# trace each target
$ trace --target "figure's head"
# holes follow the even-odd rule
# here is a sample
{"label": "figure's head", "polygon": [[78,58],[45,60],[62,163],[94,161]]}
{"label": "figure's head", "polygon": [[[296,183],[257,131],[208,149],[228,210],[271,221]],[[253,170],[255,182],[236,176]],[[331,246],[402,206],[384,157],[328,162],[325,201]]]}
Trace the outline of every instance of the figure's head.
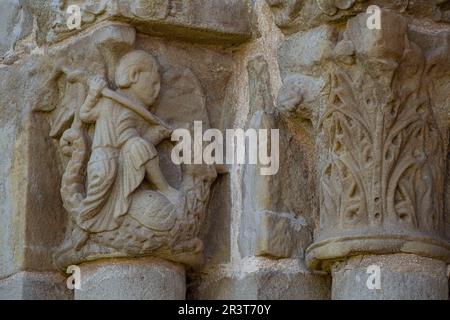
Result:
{"label": "figure's head", "polygon": [[160,77],[158,64],[155,58],[147,52],[140,50],[135,50],[125,55],[120,61],[116,71],[115,77],[116,83],[119,88],[127,91],[148,106],[152,105],[158,96],[160,91]]}

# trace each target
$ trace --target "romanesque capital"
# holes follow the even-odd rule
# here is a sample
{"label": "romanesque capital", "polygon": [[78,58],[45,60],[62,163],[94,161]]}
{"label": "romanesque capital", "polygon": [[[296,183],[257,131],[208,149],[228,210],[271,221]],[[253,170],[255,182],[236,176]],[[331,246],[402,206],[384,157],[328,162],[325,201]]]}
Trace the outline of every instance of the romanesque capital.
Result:
{"label": "romanesque capital", "polygon": [[449,261],[450,251],[444,213],[444,187],[448,146],[448,87],[450,64],[448,56],[450,34],[446,32],[426,33],[409,24],[408,19],[394,11],[382,10],[382,28],[371,30],[366,26],[367,14],[360,14],[348,21],[346,30],[337,36],[331,51],[323,57],[323,74],[327,82],[320,91],[327,98],[320,103],[310,97],[311,83],[306,76],[292,76],[286,79],[279,97],[278,108],[288,120],[305,119],[312,121],[315,130],[320,204],[320,225],[313,244],[306,251],[306,259],[311,267],[325,269],[334,261],[360,254],[408,253]]}
{"label": "romanesque capital", "polygon": [[417,1],[403,0],[300,0],[266,0],[272,10],[276,24],[286,33],[293,33],[302,30],[306,30],[324,23],[339,23],[343,20],[365,11],[372,5],[376,5],[382,8],[408,14],[427,18],[439,22],[450,22],[450,11],[448,5],[448,0],[421,0]]}
{"label": "romanesque capital", "polygon": [[[92,56],[89,65],[80,64],[66,58],[64,52],[57,53],[56,63],[43,84],[47,96],[59,97],[49,104],[39,100],[34,110],[52,113],[51,137],[59,141],[59,150],[66,160],[61,182],[61,198],[70,220],[65,241],[54,257],[56,264],[61,267],[101,258],[118,257],[140,257],[151,256],[190,265],[201,263],[203,244],[197,236],[204,217],[211,186],[217,175],[215,167],[210,165],[182,165],[168,171],[162,169],[171,158],[166,156],[161,160],[161,154],[172,147],[171,134],[175,129],[191,130],[193,120],[204,120],[204,127],[209,125],[205,104],[204,94],[198,80],[190,69],[170,67],[162,70],[156,58],[146,51],[134,49],[135,32],[132,27],[117,26],[112,25],[100,29],[88,37],[95,50],[102,54]],[[167,174],[180,174],[180,184],[176,186],[169,182]],[[165,142],[165,149],[158,147]]]}

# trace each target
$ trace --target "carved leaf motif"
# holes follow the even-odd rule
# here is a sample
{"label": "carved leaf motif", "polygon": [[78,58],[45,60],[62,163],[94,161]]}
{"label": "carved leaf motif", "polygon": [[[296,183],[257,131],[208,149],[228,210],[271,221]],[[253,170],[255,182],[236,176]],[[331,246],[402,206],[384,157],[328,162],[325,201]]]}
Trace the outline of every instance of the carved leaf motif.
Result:
{"label": "carved leaf motif", "polygon": [[[323,214],[342,225],[373,221],[381,222],[385,219],[406,224],[411,228],[429,231],[437,231],[442,224],[441,191],[443,183],[440,175],[445,157],[442,138],[434,118],[429,95],[424,82],[425,59],[419,48],[413,43],[407,43],[403,58],[394,72],[384,71],[381,76],[359,66],[348,71],[338,66],[333,69],[331,93],[328,108],[318,126],[324,136],[324,144],[328,151],[327,163],[322,171],[321,188]],[[383,92],[383,98],[377,97],[377,92]],[[376,63],[391,63],[388,61],[376,61]]]}

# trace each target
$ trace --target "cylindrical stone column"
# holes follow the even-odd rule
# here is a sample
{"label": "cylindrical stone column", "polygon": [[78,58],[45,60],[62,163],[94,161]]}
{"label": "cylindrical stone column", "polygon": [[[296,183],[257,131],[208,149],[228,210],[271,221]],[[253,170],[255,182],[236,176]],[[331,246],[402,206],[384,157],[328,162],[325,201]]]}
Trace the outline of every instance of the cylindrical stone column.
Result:
{"label": "cylindrical stone column", "polygon": [[386,255],[354,256],[343,262],[334,264],[331,270],[332,276],[332,299],[337,300],[359,300],[363,299],[374,300],[446,300],[448,297],[448,279],[446,275],[446,263],[442,261],[415,255],[401,254]]}
{"label": "cylindrical stone column", "polygon": [[80,265],[80,280],[81,288],[75,291],[75,300],[181,300],[185,299],[186,289],[186,279],[184,266],[158,258],[144,258],[140,259],[108,259],[84,263]]}

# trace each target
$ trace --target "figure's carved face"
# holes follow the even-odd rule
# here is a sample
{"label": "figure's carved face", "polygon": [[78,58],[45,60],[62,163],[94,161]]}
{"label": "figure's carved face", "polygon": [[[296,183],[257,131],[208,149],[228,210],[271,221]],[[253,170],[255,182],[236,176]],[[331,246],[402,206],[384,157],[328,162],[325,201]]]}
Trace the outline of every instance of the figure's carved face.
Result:
{"label": "figure's carved face", "polygon": [[294,21],[294,20],[299,13],[304,4],[305,0],[266,0],[271,8],[274,15],[276,25],[280,27],[289,27]]}
{"label": "figure's carved face", "polygon": [[136,80],[131,86],[132,90],[145,105],[149,106],[153,104],[158,96],[160,92],[161,83],[159,74],[157,71],[149,70],[143,70],[136,75]]}
{"label": "figure's carved face", "polygon": [[135,50],[123,56],[116,70],[115,78],[117,86],[147,106],[153,105],[160,92],[160,77],[158,64],[155,58],[145,51],[139,50]]}

